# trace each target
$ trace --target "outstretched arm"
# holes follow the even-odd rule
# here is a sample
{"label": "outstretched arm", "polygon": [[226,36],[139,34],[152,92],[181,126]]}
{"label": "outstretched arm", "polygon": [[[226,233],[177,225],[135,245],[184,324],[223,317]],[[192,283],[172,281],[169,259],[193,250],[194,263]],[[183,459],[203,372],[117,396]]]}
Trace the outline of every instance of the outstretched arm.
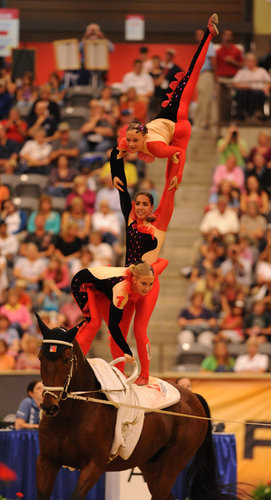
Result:
{"label": "outstretched arm", "polygon": [[168,145],[165,143],[161,141],[148,141],[147,144],[147,148],[150,153],[155,157],[161,158],[165,158],[167,157],[169,158],[175,155],[175,153],[176,153],[180,152],[180,148],[176,147],[177,146]]}
{"label": "outstretched arm", "polygon": [[[117,159],[119,151],[116,146],[112,151],[110,158],[110,162],[112,181],[114,185],[118,190],[119,192],[121,208],[127,225],[128,223],[129,216],[132,209],[132,204],[130,196],[127,187],[127,180],[125,175],[123,158]],[[117,179],[118,179],[122,182],[120,184]]]}

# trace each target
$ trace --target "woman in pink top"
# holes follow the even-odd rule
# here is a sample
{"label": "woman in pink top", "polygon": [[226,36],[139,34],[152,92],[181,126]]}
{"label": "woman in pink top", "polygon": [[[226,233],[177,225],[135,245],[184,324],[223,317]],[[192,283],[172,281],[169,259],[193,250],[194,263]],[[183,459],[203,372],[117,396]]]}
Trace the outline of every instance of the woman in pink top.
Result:
{"label": "woman in pink top", "polygon": [[222,180],[226,179],[230,181],[233,187],[237,189],[241,192],[244,192],[245,180],[244,172],[242,168],[236,165],[236,158],[234,154],[228,154],[225,164],[218,165],[215,169],[213,177],[213,184],[211,188],[211,193],[217,192],[220,184]]}
{"label": "woman in pink top", "polygon": [[60,258],[56,256],[52,256],[48,267],[45,271],[44,275],[44,279],[47,280],[53,281],[58,289],[62,291],[66,291],[66,289],[69,289],[70,282],[68,266],[62,262]]}
{"label": "woman in pink top", "polygon": [[29,312],[27,308],[22,304],[20,304],[19,299],[18,293],[13,288],[8,291],[6,304],[2,306],[0,310],[1,314],[3,314],[7,316],[11,324],[15,323],[23,330],[25,330],[32,326],[32,320]]}
{"label": "woman in pink top", "polygon": [[21,370],[25,369],[26,370],[40,370],[40,362],[38,358],[39,349],[40,345],[40,341],[36,337],[29,334],[30,333],[25,333],[22,339],[22,348],[23,352],[19,355],[16,364],[16,369]]}

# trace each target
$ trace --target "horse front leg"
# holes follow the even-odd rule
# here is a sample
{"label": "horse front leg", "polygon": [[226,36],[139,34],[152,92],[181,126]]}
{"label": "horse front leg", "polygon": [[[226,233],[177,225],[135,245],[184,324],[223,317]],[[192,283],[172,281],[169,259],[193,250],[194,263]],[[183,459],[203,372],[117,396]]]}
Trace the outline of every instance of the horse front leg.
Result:
{"label": "horse front leg", "polygon": [[91,462],[81,470],[80,474],[76,488],[73,493],[70,500],[83,500],[87,494],[91,489],[97,482],[105,470],[107,465],[102,469],[97,466],[94,462]]}
{"label": "horse front leg", "polygon": [[39,455],[37,461],[36,469],[37,475],[37,500],[50,500],[51,495],[53,488],[56,476],[60,468],[55,465],[48,460]]}

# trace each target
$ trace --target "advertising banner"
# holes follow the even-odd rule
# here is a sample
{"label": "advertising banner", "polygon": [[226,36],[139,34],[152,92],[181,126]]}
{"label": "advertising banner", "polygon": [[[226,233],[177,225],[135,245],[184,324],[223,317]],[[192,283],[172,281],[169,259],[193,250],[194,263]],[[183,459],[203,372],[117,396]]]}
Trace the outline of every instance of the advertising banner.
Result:
{"label": "advertising banner", "polygon": [[[245,482],[253,485],[257,485],[262,482],[266,484],[271,481],[271,467],[270,469],[271,458],[271,379],[259,376],[259,378],[236,378],[232,374],[232,379],[228,378],[224,379],[219,377],[208,379],[196,379],[192,380],[192,391],[201,394],[207,401],[210,407],[213,419],[217,418],[225,421],[225,430],[230,433],[234,433],[236,437],[237,453],[237,477],[238,481]],[[227,420],[237,420],[243,423],[228,423]],[[265,427],[260,424],[270,424]]]}
{"label": "advertising banner", "polygon": [[0,9],[0,57],[5,57],[11,55],[11,48],[18,47],[19,41],[19,9]]}

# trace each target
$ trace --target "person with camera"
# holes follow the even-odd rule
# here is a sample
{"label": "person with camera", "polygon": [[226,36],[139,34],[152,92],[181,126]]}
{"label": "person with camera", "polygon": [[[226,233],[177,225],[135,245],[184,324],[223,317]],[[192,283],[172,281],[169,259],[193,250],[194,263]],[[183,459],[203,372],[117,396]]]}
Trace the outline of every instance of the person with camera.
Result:
{"label": "person with camera", "polygon": [[27,132],[27,123],[23,120],[21,118],[17,109],[12,107],[9,112],[8,118],[1,121],[1,122],[5,129],[7,138],[8,139],[17,143],[21,144],[24,142]]}
{"label": "person with camera", "polygon": [[224,164],[229,153],[230,154],[234,154],[236,158],[236,165],[241,166],[245,166],[245,158],[247,154],[247,145],[245,141],[240,138],[240,133],[238,128],[235,124],[231,124],[228,129],[226,133],[225,137],[220,138],[217,143],[217,149],[220,154],[219,159],[219,164]]}

